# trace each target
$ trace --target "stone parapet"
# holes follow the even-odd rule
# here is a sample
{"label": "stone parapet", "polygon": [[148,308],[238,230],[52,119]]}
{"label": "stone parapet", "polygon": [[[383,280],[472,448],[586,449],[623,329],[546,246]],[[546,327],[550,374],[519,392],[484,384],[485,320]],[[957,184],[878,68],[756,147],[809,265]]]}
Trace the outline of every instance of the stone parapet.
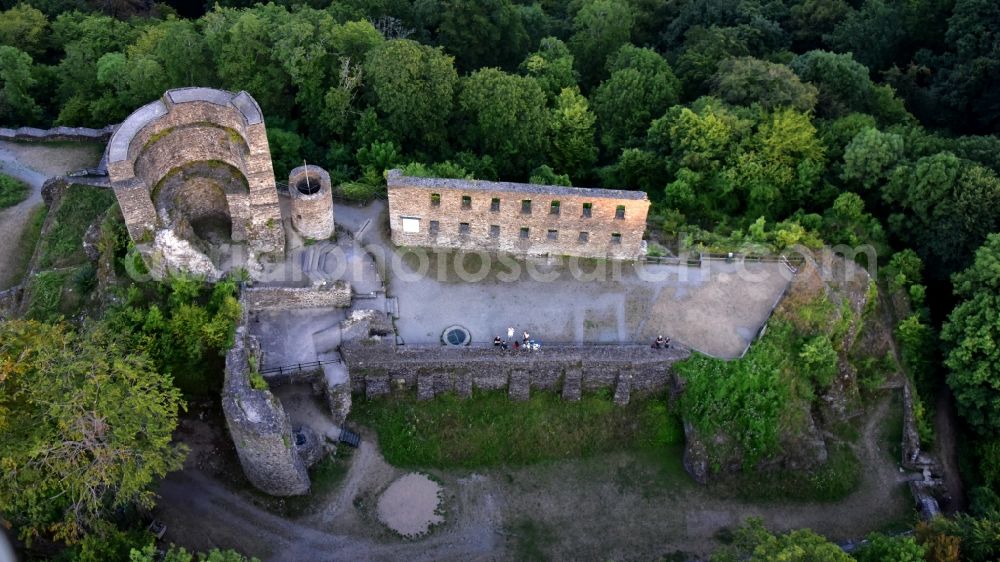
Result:
{"label": "stone parapet", "polygon": [[634,393],[649,393],[664,391],[670,383],[670,367],[674,362],[689,357],[690,351],[680,348],[659,350],[639,345],[607,346],[549,346],[537,351],[499,351],[490,347],[458,349],[444,346],[395,347],[390,341],[367,341],[343,343],[341,353],[348,367],[354,392],[371,397],[389,393],[394,388],[416,390],[419,399],[428,399],[448,391],[463,397],[470,396],[473,389],[496,390],[506,389],[513,400],[527,400],[532,390],[560,391],[567,400],[578,400],[582,393],[606,389],[614,393],[617,403],[626,404]]}

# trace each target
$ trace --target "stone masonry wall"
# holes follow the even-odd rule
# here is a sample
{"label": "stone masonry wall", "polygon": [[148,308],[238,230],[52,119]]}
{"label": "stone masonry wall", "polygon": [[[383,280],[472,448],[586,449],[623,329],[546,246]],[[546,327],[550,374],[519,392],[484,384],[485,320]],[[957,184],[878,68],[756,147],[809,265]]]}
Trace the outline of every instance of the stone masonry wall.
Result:
{"label": "stone masonry wall", "polygon": [[[436,247],[541,255],[549,254],[618,259],[638,259],[643,253],[642,239],[650,202],[643,192],[480,181],[408,177],[393,169],[388,176],[388,198],[392,241],[401,246]],[[418,219],[416,232],[404,232],[404,218]],[[585,204],[590,206],[589,216],[585,216]],[[530,200],[530,213],[523,204]]]}
{"label": "stone masonry wall", "polygon": [[[309,165],[295,168],[291,171],[288,182],[290,198],[291,214],[291,220],[294,227],[305,237],[316,240],[322,240],[330,238],[334,231],[334,216],[331,181],[328,173],[317,166]],[[318,192],[310,194],[304,193],[297,188],[300,182],[305,182],[307,177],[311,188],[319,188]]]}
{"label": "stone masonry wall", "polygon": [[352,291],[349,283],[342,281],[335,281],[325,286],[317,288],[297,287],[248,287],[242,292],[246,307],[250,310],[284,310],[310,308],[336,307],[345,308],[351,306]]}
{"label": "stone masonry wall", "polygon": [[227,193],[229,211],[232,218],[234,239],[245,239],[254,255],[284,254],[284,234],[264,122],[258,105],[245,91],[237,94],[206,88],[183,88],[167,91],[162,98],[138,109],[121,124],[108,143],[108,172],[131,237],[139,243],[148,242],[151,233],[171,226],[162,223],[155,210],[151,191],[171,171],[193,162],[223,162],[245,176],[248,194]]}
{"label": "stone masonry wall", "polygon": [[613,391],[615,403],[628,403],[633,392],[646,393],[662,391],[670,384],[670,367],[674,362],[688,357],[691,352],[680,348],[659,350],[644,346],[596,346],[592,347],[550,346],[538,351],[500,352],[492,348],[453,348],[442,346],[424,346],[397,348],[387,341],[375,342],[369,340],[342,344],[341,353],[349,369],[353,391],[370,397],[382,395],[398,389],[415,389],[420,399],[428,399],[445,392],[452,392],[467,398],[474,389],[507,390],[513,400],[526,400],[532,389],[560,392],[565,400],[578,400],[582,392],[606,389]]}
{"label": "stone masonry wall", "polygon": [[309,492],[310,484],[306,464],[295,447],[290,421],[279,400],[268,390],[256,390],[250,384],[250,357],[256,353],[251,344],[252,340],[246,333],[245,320],[237,329],[236,343],[226,356],[225,380],[222,395],[222,404],[228,427],[244,472],[250,482],[257,488],[266,493],[277,496],[301,495]]}

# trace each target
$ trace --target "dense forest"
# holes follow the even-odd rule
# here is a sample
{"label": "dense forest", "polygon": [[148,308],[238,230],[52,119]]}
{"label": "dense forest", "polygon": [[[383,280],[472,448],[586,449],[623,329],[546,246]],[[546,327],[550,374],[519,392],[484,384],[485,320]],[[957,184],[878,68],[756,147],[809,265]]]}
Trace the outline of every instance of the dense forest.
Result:
{"label": "dense forest", "polygon": [[383,170],[400,165],[426,174],[643,190],[653,199],[649,237],[666,252],[691,247],[722,251],[871,244],[878,252],[881,279],[896,306],[897,337],[905,364],[929,410],[940,392],[953,392],[963,430],[962,458],[974,513],[984,515],[1000,510],[1000,290],[1000,130],[1000,4],[994,0],[394,0],[306,0],[264,4],[230,0],[204,5],[143,0],[0,0],[0,126],[102,126],[119,121],[169,88],[195,85],[249,91],[263,107],[278,180],[303,159],[325,166],[342,189],[365,196],[383,188]]}

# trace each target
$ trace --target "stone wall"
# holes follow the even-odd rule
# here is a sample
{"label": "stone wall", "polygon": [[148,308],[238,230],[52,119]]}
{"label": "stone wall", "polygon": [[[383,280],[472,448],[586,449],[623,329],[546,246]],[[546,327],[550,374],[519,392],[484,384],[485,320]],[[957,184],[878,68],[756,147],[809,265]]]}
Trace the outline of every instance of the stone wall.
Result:
{"label": "stone wall", "polygon": [[306,463],[296,448],[290,421],[279,400],[268,390],[256,390],[250,384],[250,356],[259,356],[253,347],[251,338],[246,334],[245,321],[237,329],[236,343],[226,356],[225,380],[222,395],[222,404],[229,431],[246,477],[255,487],[268,494],[279,496],[301,495],[309,492],[310,484]]}
{"label": "stone wall", "polygon": [[386,394],[394,390],[415,389],[420,399],[429,399],[440,393],[453,392],[462,397],[468,397],[474,389],[497,390],[506,389],[513,400],[526,400],[533,389],[560,392],[566,400],[578,400],[583,392],[605,389],[613,391],[615,403],[624,404],[630,400],[632,393],[646,393],[664,391],[670,382],[670,367],[674,362],[689,357],[690,351],[680,348],[660,350],[641,345],[580,347],[574,346],[549,346],[537,351],[513,351],[501,352],[491,347],[457,348],[442,346],[395,347],[389,340],[343,343],[341,353],[349,369],[353,391],[371,397]]}
{"label": "stone wall", "polygon": [[618,259],[638,259],[643,253],[643,240],[649,203],[645,192],[446,179],[408,177],[393,169],[388,175],[388,198],[392,241],[399,246],[439,247],[539,255],[549,254]]}
{"label": "stone wall", "polygon": [[[330,238],[334,231],[334,216],[331,181],[328,173],[318,166],[308,165],[297,167],[291,171],[288,182],[291,211],[291,220],[294,227],[305,237],[316,240],[324,240]],[[299,185],[305,183],[305,190]],[[313,193],[308,193],[313,189],[318,189]]]}
{"label": "stone wall", "polygon": [[149,243],[157,231],[174,228],[168,216],[156,213],[154,191],[164,178],[192,163],[224,164],[245,178],[246,191],[230,190],[226,193],[227,207],[232,223],[232,239],[248,242],[251,256],[284,254],[284,235],[264,121],[257,103],[245,91],[237,94],[206,88],[183,88],[167,91],[162,98],[138,109],[123,122],[111,137],[108,147],[108,174],[123,213],[130,236],[139,244]]}
{"label": "stone wall", "polygon": [[352,291],[349,283],[339,280],[320,287],[315,288],[303,287],[248,287],[242,292],[246,307],[250,310],[284,310],[310,308],[336,307],[345,308],[351,305]]}
{"label": "stone wall", "polygon": [[56,127],[48,129],[40,129],[31,127],[9,128],[0,128],[0,140],[17,141],[106,141],[112,134],[118,125],[109,125],[99,129],[76,127]]}

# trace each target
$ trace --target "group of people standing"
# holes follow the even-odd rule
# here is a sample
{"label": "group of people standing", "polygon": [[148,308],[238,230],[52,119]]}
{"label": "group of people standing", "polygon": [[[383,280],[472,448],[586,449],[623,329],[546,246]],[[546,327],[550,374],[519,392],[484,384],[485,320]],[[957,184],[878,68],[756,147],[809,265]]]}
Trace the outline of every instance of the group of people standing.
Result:
{"label": "group of people standing", "polygon": [[498,334],[494,339],[493,343],[495,348],[504,351],[513,348],[514,351],[523,350],[534,351],[540,349],[540,344],[531,338],[529,332],[523,330],[522,339],[519,341],[515,339],[515,328],[512,326],[507,328],[507,339],[502,339]]}

